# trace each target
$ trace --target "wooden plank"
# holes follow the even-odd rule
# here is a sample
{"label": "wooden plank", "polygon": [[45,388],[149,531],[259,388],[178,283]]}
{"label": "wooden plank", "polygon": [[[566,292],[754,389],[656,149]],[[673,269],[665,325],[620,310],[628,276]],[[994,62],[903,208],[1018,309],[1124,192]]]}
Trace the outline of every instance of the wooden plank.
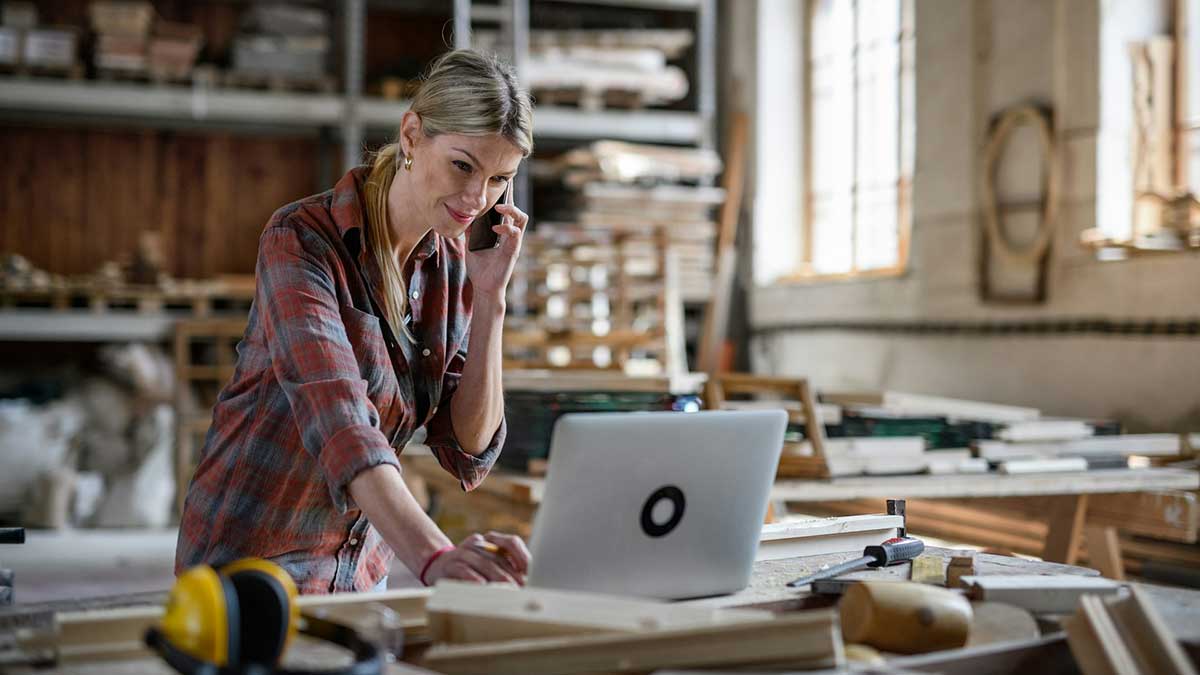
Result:
{"label": "wooden plank", "polygon": [[[161,605],[142,606],[55,613],[52,631],[32,630],[17,630],[16,640],[23,650],[38,651],[49,650],[56,654],[60,662],[83,663],[98,660],[122,659],[150,653],[143,644],[143,637],[147,629],[159,621],[163,613]],[[402,589],[371,593],[354,593],[299,596],[297,602],[302,611],[316,613],[336,621],[352,623],[362,615],[363,608],[371,604],[380,604],[396,612],[404,629],[412,631],[422,631],[426,625],[425,606],[431,591],[424,589]]]}
{"label": "wooden plank", "polygon": [[1075,457],[1066,457],[1062,458],[1034,459],[1017,459],[1001,462],[997,470],[1000,474],[1010,475],[1073,472],[1087,471],[1088,467],[1086,459]]}
{"label": "wooden plank", "polygon": [[1084,457],[1117,455],[1180,456],[1182,445],[1179,434],[1139,434],[1132,435],[1096,436],[1088,438],[1053,442],[1033,442],[1011,443],[1000,441],[981,440],[973,444],[978,456],[997,461],[1011,458],[1077,456]]}
{"label": "wooden plank", "polygon": [[1048,528],[1042,558],[1049,561],[1072,564],[1076,561],[1087,511],[1088,495],[1065,496],[1054,499],[1048,518]]}
{"label": "wooden plank", "polygon": [[430,631],[435,641],[451,644],[470,644],[532,638],[605,633],[634,633],[651,630],[679,629],[719,625],[743,621],[762,621],[772,618],[769,612],[753,610],[710,609],[653,601],[587,593],[515,587],[495,584],[484,585],[442,581],[437,584],[427,606]]}
{"label": "wooden plank", "polygon": [[[1062,624],[1065,629],[1069,646],[1081,672],[1085,675],[1141,675],[1137,669],[1123,644],[1111,634],[1114,630],[1110,624],[1099,624],[1081,607],[1078,613],[1063,620]],[[1113,663],[1115,657],[1117,664]]]}
{"label": "wooden plank", "polygon": [[977,600],[1001,602],[1021,607],[1032,612],[1070,612],[1076,607],[1080,597],[1087,595],[1116,594],[1123,587],[1117,582],[1099,577],[1089,577],[1073,575],[1034,575],[1024,574],[992,576],[982,574],[962,577],[962,583],[971,598]]}
{"label": "wooden plank", "polygon": [[817,519],[768,524],[763,527],[756,561],[775,560],[804,556],[859,551],[869,545],[876,545],[895,536],[904,523],[903,517],[879,514]]}
{"label": "wooden plank", "polygon": [[705,313],[703,327],[697,352],[697,370],[713,373],[721,369],[721,355],[727,333],[736,259],[735,241],[740,217],[744,178],[747,137],[748,117],[744,111],[737,111],[733,117],[726,151],[727,155],[726,168],[722,183],[726,195],[720,213],[720,228],[716,250],[717,260],[715,280]]}
{"label": "wooden plank", "polygon": [[834,613],[829,610],[815,610],[766,620],[675,630],[653,630],[634,635],[612,634],[559,637],[456,646],[435,646],[427,652],[421,665],[442,673],[479,673],[483,663],[485,671],[494,675],[549,674],[646,671],[670,667],[712,667],[783,663],[795,667],[819,668],[841,666],[843,659],[841,639]]}
{"label": "wooden plank", "polygon": [[942,415],[952,418],[1003,423],[1009,423],[1035,420],[1040,417],[1040,411],[1032,408],[909,393],[888,391],[883,394],[882,404],[886,408],[911,413]]}

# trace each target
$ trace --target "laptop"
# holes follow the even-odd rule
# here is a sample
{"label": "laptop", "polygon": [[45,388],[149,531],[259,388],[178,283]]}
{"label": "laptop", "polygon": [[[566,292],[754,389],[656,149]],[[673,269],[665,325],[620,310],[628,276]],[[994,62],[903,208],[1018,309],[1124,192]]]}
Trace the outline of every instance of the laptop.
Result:
{"label": "laptop", "polygon": [[563,415],[554,428],[543,497],[534,521],[530,545],[532,557],[527,582],[528,586],[667,599],[678,599],[726,594],[740,590],[748,584],[783,443],[788,414],[782,410],[694,412],[579,413]]}

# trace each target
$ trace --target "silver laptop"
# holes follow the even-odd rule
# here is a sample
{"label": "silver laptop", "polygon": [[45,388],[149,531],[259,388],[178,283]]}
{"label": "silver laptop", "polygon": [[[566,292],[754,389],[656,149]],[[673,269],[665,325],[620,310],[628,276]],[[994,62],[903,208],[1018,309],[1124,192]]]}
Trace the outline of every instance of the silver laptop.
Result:
{"label": "silver laptop", "polygon": [[530,543],[532,558],[527,582],[529,586],[670,599],[716,595],[738,591],[748,584],[782,447],[788,415],[782,410],[748,411],[603,413],[563,415],[554,428],[548,472]]}

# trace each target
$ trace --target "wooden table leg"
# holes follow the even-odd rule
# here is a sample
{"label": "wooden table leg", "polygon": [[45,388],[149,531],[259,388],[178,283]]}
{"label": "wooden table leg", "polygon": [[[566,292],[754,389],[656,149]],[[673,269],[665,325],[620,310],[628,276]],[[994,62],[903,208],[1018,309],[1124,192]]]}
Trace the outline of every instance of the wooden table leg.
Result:
{"label": "wooden table leg", "polygon": [[1061,496],[1054,498],[1048,520],[1048,529],[1044,545],[1042,558],[1046,561],[1074,565],[1078,557],[1079,545],[1083,532],[1088,500],[1088,495],[1082,495]]}
{"label": "wooden table leg", "polygon": [[1109,526],[1087,526],[1085,533],[1085,538],[1088,551],[1089,566],[1099,570],[1105,577],[1116,580],[1125,580],[1123,561],[1119,539],[1116,528]]}

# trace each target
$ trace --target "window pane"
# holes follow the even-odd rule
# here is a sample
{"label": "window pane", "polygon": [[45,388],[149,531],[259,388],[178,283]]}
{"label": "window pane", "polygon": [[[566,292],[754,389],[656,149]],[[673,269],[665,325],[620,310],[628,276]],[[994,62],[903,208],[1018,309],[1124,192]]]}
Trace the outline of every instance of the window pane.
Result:
{"label": "window pane", "polygon": [[853,266],[852,229],[848,226],[852,219],[851,206],[851,193],[847,188],[834,193],[815,194],[812,200],[812,239],[813,247],[812,266],[814,272],[824,274],[850,272]]}
{"label": "window pane", "polygon": [[897,190],[895,186],[872,189],[860,189],[857,196],[857,224],[855,242],[855,252],[857,268],[861,270],[879,269],[893,267],[898,262],[898,253]]}

